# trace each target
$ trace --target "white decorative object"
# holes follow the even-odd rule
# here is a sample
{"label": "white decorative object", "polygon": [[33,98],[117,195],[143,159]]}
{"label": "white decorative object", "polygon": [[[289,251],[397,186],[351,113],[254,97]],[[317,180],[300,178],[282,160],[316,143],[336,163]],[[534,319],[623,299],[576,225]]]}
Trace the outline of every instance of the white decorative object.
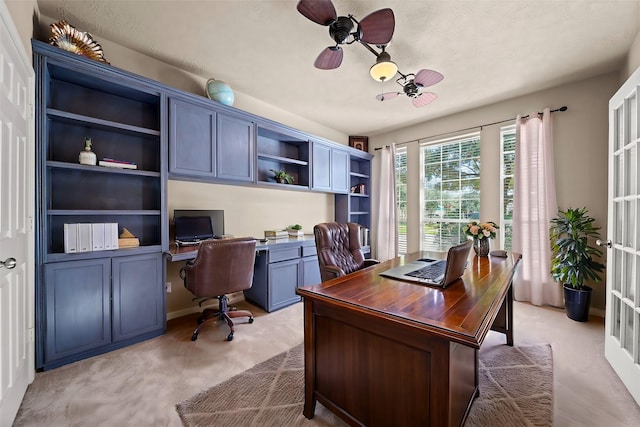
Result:
{"label": "white decorative object", "polygon": [[97,157],[95,153],[91,151],[91,138],[86,137],[85,140],[85,146],[84,151],[81,151],[79,155],[79,163],[86,165],[96,165],[97,161]]}

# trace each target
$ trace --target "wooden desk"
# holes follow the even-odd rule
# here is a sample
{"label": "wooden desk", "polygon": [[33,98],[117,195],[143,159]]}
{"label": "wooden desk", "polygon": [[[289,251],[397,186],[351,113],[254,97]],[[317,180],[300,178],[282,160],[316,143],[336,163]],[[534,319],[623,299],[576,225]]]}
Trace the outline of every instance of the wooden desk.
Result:
{"label": "wooden desk", "polygon": [[483,258],[472,256],[463,278],[443,290],[382,277],[379,273],[417,258],[423,254],[414,253],[318,285],[299,288],[297,292],[304,300],[305,392],[304,416],[311,419],[314,415],[316,400],[352,425],[381,426],[459,426],[463,424],[478,389],[478,365],[477,352],[489,330],[494,329],[506,334],[508,344],[513,345],[513,304],[511,284],[520,260],[520,254],[510,254],[508,258]]}

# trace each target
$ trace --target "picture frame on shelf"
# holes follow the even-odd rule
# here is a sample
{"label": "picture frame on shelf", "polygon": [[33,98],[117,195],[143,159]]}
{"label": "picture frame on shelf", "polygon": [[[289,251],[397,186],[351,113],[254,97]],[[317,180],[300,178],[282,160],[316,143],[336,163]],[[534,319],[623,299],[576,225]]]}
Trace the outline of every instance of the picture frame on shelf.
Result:
{"label": "picture frame on shelf", "polygon": [[365,152],[368,152],[368,136],[349,136],[349,146],[361,150]]}

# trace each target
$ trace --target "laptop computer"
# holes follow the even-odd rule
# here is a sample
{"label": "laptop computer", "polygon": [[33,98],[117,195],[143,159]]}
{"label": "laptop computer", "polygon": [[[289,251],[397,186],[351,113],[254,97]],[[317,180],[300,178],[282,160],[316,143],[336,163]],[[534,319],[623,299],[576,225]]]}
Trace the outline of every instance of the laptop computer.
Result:
{"label": "laptop computer", "polygon": [[383,276],[395,279],[419,283],[444,288],[462,276],[466,265],[468,256],[473,242],[469,240],[465,242],[451,247],[448,251],[446,260],[439,260],[427,258],[422,258],[398,267],[393,268],[379,274]]}
{"label": "laptop computer", "polygon": [[175,228],[175,241],[178,246],[194,245],[198,245],[201,241],[215,238],[212,227],[211,218],[208,216],[178,216],[174,218]]}

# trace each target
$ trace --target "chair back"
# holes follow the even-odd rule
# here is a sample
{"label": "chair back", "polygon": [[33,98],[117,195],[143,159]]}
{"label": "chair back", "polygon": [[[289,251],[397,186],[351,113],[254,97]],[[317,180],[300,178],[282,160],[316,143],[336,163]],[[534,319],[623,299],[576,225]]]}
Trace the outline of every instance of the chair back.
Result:
{"label": "chair back", "polygon": [[252,285],[254,271],[256,239],[247,237],[242,238],[202,241],[199,246],[197,255],[194,261],[187,264],[184,269],[184,274],[185,287],[197,297],[213,297],[249,289]]}
{"label": "chair back", "polygon": [[322,282],[351,273],[360,269],[364,266],[364,256],[361,249],[359,234],[359,225],[354,223],[346,223],[331,222],[327,223],[321,223],[314,226],[314,232],[318,258]]}

